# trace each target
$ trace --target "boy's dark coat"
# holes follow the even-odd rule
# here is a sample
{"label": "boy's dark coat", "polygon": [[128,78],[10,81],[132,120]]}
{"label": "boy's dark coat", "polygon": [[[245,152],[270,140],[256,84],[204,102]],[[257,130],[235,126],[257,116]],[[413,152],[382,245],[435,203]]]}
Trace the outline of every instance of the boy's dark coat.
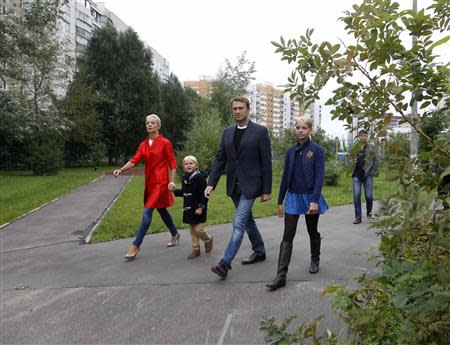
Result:
{"label": "boy's dark coat", "polygon": [[[190,175],[186,174],[182,180],[182,188],[174,190],[174,195],[178,197],[183,197],[183,222],[189,224],[194,224],[205,223],[207,218],[207,205],[208,199],[204,197],[204,191],[207,186],[206,180],[207,176],[204,172],[199,172],[189,180]],[[199,216],[195,214],[195,210],[200,207],[203,208],[203,213]]]}

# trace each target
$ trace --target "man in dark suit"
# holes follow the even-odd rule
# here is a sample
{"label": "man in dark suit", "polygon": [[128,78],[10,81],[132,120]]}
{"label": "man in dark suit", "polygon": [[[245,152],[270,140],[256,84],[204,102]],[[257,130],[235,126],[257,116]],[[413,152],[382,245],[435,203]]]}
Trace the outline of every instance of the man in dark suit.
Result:
{"label": "man in dark suit", "polygon": [[223,258],[216,265],[212,267],[212,271],[224,279],[231,268],[231,263],[240,248],[245,230],[252,244],[253,254],[247,259],[243,260],[241,264],[252,264],[266,259],[264,243],[252,214],[252,207],[256,198],[260,196],[261,202],[271,200],[272,174],[272,163],[270,139],[267,128],[249,121],[250,105],[249,100],[244,97],[234,97],[231,103],[232,109],[236,124],[225,129],[212,168],[207,188],[205,190],[205,195],[208,199],[211,193],[217,184],[223,171],[227,166],[227,195],[232,198],[236,211],[233,223],[233,232]]}

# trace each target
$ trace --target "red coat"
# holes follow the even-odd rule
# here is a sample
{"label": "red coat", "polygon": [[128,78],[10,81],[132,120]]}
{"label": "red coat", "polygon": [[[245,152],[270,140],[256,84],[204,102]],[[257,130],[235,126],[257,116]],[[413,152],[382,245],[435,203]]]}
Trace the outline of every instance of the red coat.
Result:
{"label": "red coat", "polygon": [[176,163],[175,154],[171,142],[159,134],[154,140],[151,146],[149,144],[149,137],[142,141],[134,156],[130,161],[137,166],[143,158],[145,162],[145,180],[144,203],[144,208],[164,208],[172,206],[174,203],[173,195],[168,188],[169,178],[168,169],[176,169]]}

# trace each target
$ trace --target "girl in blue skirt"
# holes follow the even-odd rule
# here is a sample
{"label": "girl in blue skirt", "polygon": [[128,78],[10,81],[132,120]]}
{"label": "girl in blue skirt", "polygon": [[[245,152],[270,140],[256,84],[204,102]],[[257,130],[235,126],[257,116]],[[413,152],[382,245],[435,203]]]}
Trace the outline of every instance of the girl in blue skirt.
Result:
{"label": "girl in blue skirt", "polygon": [[310,136],[312,129],[312,118],[303,115],[295,121],[295,132],[299,142],[288,149],[285,159],[283,175],[279,191],[277,211],[278,217],[283,218],[283,202],[286,196],[284,215],[284,232],[279,254],[277,274],[273,280],[265,286],[272,290],[286,286],[286,277],[292,253],[292,245],[296,232],[298,220],[301,214],[305,214],[306,225],[310,240],[311,256],[311,261],[309,272],[313,274],[319,271],[321,236],[317,229],[319,216],[329,208],[321,193],[324,176],[324,151],[321,146],[311,141]]}

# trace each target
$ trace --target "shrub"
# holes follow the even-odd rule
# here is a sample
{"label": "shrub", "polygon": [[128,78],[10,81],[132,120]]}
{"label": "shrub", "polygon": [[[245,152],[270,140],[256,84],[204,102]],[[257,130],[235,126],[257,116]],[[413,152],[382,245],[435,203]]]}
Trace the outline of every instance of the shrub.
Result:
{"label": "shrub", "polygon": [[338,183],[339,172],[340,170],[336,162],[334,161],[327,161],[325,164],[325,169],[324,184],[328,186],[336,186]]}
{"label": "shrub", "polygon": [[63,154],[62,145],[57,139],[53,138],[46,138],[39,144],[36,143],[32,145],[31,152],[30,156],[28,160],[28,167],[32,170],[35,175],[53,175],[57,174],[59,170],[63,167]]}

